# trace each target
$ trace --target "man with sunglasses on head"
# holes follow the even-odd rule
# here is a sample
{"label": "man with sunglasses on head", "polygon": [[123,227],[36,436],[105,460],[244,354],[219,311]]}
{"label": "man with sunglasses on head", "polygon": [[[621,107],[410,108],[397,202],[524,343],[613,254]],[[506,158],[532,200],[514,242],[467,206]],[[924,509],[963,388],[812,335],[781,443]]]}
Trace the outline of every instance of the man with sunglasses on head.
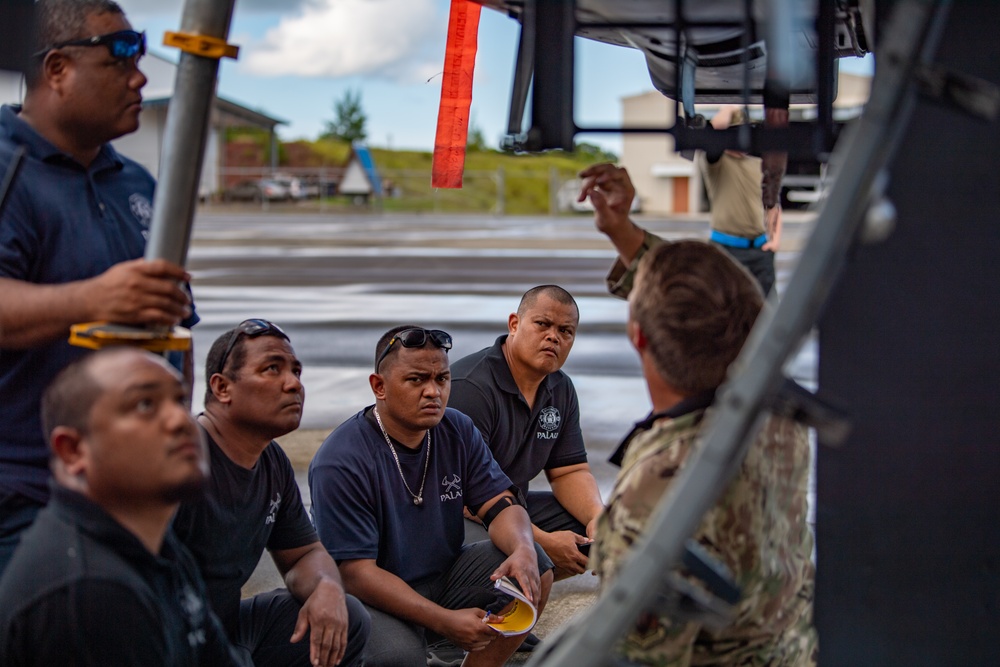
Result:
{"label": "man with sunglasses on head", "polygon": [[[380,338],[375,350],[375,372],[368,377],[376,402],[341,424],[324,442],[310,464],[309,475],[313,517],[322,542],[339,564],[346,588],[364,602],[372,616],[372,632],[364,662],[369,667],[404,667],[442,664],[434,653],[428,662],[427,644],[443,638],[468,651],[462,664],[501,666],[520,644],[524,635],[502,636],[485,623],[500,621],[495,613],[509,600],[495,591],[494,582],[505,576],[516,582],[541,612],[552,582],[551,562],[533,542],[529,517],[469,417],[447,407],[450,390],[448,352],[453,342],[446,332],[407,325],[391,329]],[[464,546],[464,507],[488,525],[488,540]]]}
{"label": "man with sunglasses on head", "polygon": [[[299,428],[305,393],[300,377],[302,367],[285,333],[271,322],[252,318],[221,335],[210,348],[206,362],[206,388],[204,412],[196,418],[209,443],[212,475],[203,498],[183,503],[174,521],[174,531],[193,553],[203,573],[211,602],[235,646],[252,656],[255,666],[359,665],[369,629],[368,615],[360,602],[345,593],[336,564],[319,541],[304,509],[291,463],[274,439]],[[241,591],[267,548],[287,587],[241,600]]]}
{"label": "man with sunglasses on head", "polygon": [[[579,402],[571,379],[561,370],[574,344],[580,313],[574,298],[558,285],[541,285],[525,292],[516,311],[508,316],[508,334],[498,337],[494,345],[458,360],[453,367],[454,392],[451,406],[471,417],[487,442],[499,465],[526,497],[527,509],[532,520],[534,537],[555,564],[556,581],[587,571],[588,551],[596,526],[596,519],[603,508],[599,488],[589,466],[579,421]],[[544,470],[552,491],[529,491],[529,482]],[[483,539],[483,526],[472,517],[467,524],[467,541]]]}
{"label": "man with sunglasses on head", "polygon": [[191,326],[198,320],[183,284],[189,277],[182,267],[163,261],[143,260],[155,182],[142,166],[118,154],[107,142],[138,129],[142,98],[140,91],[147,81],[136,65],[145,48],[145,36],[132,30],[120,7],[110,0],[40,0],[36,5],[36,51],[25,73],[27,89],[23,105],[0,108],[0,182],[9,184],[0,203],[0,507],[0,574],[3,570],[21,534],[48,499],[48,457],[37,410],[42,390],[61,369],[87,352],[67,344],[71,324],[104,320],[133,325]]}

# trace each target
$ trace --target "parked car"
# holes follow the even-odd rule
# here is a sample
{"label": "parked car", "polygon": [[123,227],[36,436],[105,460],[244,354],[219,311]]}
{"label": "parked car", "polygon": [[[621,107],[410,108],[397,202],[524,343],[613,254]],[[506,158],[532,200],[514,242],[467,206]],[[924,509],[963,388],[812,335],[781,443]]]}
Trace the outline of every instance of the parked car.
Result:
{"label": "parked car", "polygon": [[326,178],[322,179],[315,177],[304,177],[301,182],[301,188],[304,198],[310,198],[331,197],[337,194],[337,181]]}
{"label": "parked car", "polygon": [[270,179],[261,179],[250,181],[243,181],[223,191],[223,201],[246,201],[261,202],[265,200],[270,201],[284,201],[290,199],[290,194],[288,189],[278,182]]}
{"label": "parked car", "polygon": [[295,200],[305,199],[306,195],[299,178],[293,176],[281,174],[275,174],[270,180],[285,188],[288,194],[288,198]]}

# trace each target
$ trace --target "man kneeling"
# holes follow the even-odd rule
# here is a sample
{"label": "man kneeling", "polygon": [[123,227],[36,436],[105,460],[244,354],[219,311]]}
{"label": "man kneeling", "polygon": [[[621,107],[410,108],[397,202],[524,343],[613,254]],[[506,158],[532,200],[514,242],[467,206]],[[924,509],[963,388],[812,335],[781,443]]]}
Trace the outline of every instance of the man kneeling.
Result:
{"label": "man kneeling", "polygon": [[[321,545],[305,511],[290,461],[274,439],[295,430],[300,423],[305,392],[300,376],[302,367],[285,332],[267,320],[249,319],[218,337],[207,355],[205,410],[197,420],[207,437],[212,465],[212,478],[204,498],[182,504],[175,520],[175,531],[194,554],[205,576],[211,600],[234,644],[251,655],[256,667],[359,665],[369,628],[369,618],[360,602],[344,592],[336,564]],[[241,600],[241,589],[255,569],[266,547],[288,586]]]}
{"label": "man kneeling", "polygon": [[[484,440],[468,417],[446,406],[450,392],[449,350],[452,337],[442,331],[404,325],[387,331],[376,346],[375,371],[369,378],[376,402],[341,424],[324,442],[310,466],[309,477],[314,518],[321,541],[339,563],[347,590],[363,601],[372,615],[372,633],[365,657],[367,667],[425,665],[428,640],[444,638],[468,651],[463,664],[501,666],[523,641],[523,635],[503,636],[486,623],[502,620],[494,615],[508,598],[497,594],[492,583],[507,575],[541,611],[547,599],[552,580],[552,562],[533,542],[529,516],[510,490],[512,483],[494,460]],[[465,506],[488,525],[489,540],[463,546]]]}

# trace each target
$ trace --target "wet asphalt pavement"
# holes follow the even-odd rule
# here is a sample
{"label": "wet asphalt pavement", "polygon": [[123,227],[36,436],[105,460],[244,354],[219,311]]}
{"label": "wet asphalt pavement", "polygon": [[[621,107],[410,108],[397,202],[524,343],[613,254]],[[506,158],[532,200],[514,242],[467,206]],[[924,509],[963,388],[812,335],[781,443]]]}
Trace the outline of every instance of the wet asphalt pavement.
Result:
{"label": "wet asphalt pavement", "polygon": [[[201,210],[197,218],[187,264],[201,322],[194,330],[197,386],[194,394],[196,410],[200,408],[204,356],[215,337],[247,317],[262,317],[278,323],[289,335],[302,362],[307,393],[302,429],[330,430],[372,400],[368,383],[377,339],[389,327],[406,323],[444,329],[454,336],[453,360],[487,346],[506,331],[506,321],[524,291],[538,284],[557,283],[571,292],[580,304],[581,319],[576,342],[564,369],[572,378],[580,396],[583,431],[602,492],[609,492],[615,470],[604,462],[619,438],[650,409],[636,356],[625,336],[626,303],[607,294],[603,280],[615,254],[606,238],[595,230],[591,217],[517,217],[354,214],[324,215],[274,207],[265,215],[254,209]],[[777,259],[779,294],[787,279],[808,228],[808,217],[792,214],[787,216],[781,251]],[[671,220],[638,218],[636,222],[669,239],[708,237],[707,219],[693,216]],[[810,344],[795,362],[794,376],[808,384],[814,380],[815,347]]]}
{"label": "wet asphalt pavement", "polygon": [[[506,322],[524,291],[538,284],[557,283],[573,293],[582,313],[577,338],[564,369],[572,377],[580,398],[582,427],[592,468],[604,498],[610,493],[617,470],[606,461],[622,436],[650,410],[636,355],[625,337],[626,303],[607,294],[603,279],[615,256],[608,240],[594,229],[591,217],[520,217],[401,215],[323,215],[273,207],[265,216],[255,209],[199,212],[187,264],[201,321],[194,329],[196,377],[202,378],[204,357],[214,338],[244,319],[258,316],[274,321],[287,331],[302,362],[307,395],[301,430],[280,439],[293,462],[305,504],[310,504],[305,467],[326,433],[372,400],[368,379],[373,364],[375,343],[386,329],[404,322],[448,330],[454,337],[453,360],[487,346],[506,331]],[[591,605],[598,595],[598,579],[588,574],[556,583],[535,633],[544,640]],[[776,268],[780,294],[788,279],[809,226],[807,217],[788,214]],[[708,237],[705,217],[687,217],[671,220],[637,219],[642,225],[668,239]],[[283,585],[281,578],[266,552],[242,593],[251,595]],[[816,345],[810,340],[790,363],[789,374],[807,386],[815,386]],[[522,665],[530,654],[516,653],[506,664]],[[198,411],[204,386],[200,379],[193,396]],[[544,475],[531,488],[545,488]]]}

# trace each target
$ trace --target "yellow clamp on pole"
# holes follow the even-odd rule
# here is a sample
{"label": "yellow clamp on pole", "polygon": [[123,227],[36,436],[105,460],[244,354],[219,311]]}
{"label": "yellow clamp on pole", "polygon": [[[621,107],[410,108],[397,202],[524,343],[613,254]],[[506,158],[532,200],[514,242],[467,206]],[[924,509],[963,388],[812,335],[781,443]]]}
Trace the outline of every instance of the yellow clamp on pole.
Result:
{"label": "yellow clamp on pole", "polygon": [[220,59],[226,57],[236,60],[239,50],[239,46],[227,43],[224,39],[217,38],[204,35],[165,31],[163,41],[163,45],[177,48],[191,54],[208,58]]}
{"label": "yellow clamp on pole", "polygon": [[136,327],[112,324],[107,322],[90,322],[72,325],[69,343],[75,346],[95,350],[117,345],[132,345],[156,353],[171,351],[186,351],[191,349],[192,337],[189,329],[182,327],[175,327],[169,331],[162,333]]}

